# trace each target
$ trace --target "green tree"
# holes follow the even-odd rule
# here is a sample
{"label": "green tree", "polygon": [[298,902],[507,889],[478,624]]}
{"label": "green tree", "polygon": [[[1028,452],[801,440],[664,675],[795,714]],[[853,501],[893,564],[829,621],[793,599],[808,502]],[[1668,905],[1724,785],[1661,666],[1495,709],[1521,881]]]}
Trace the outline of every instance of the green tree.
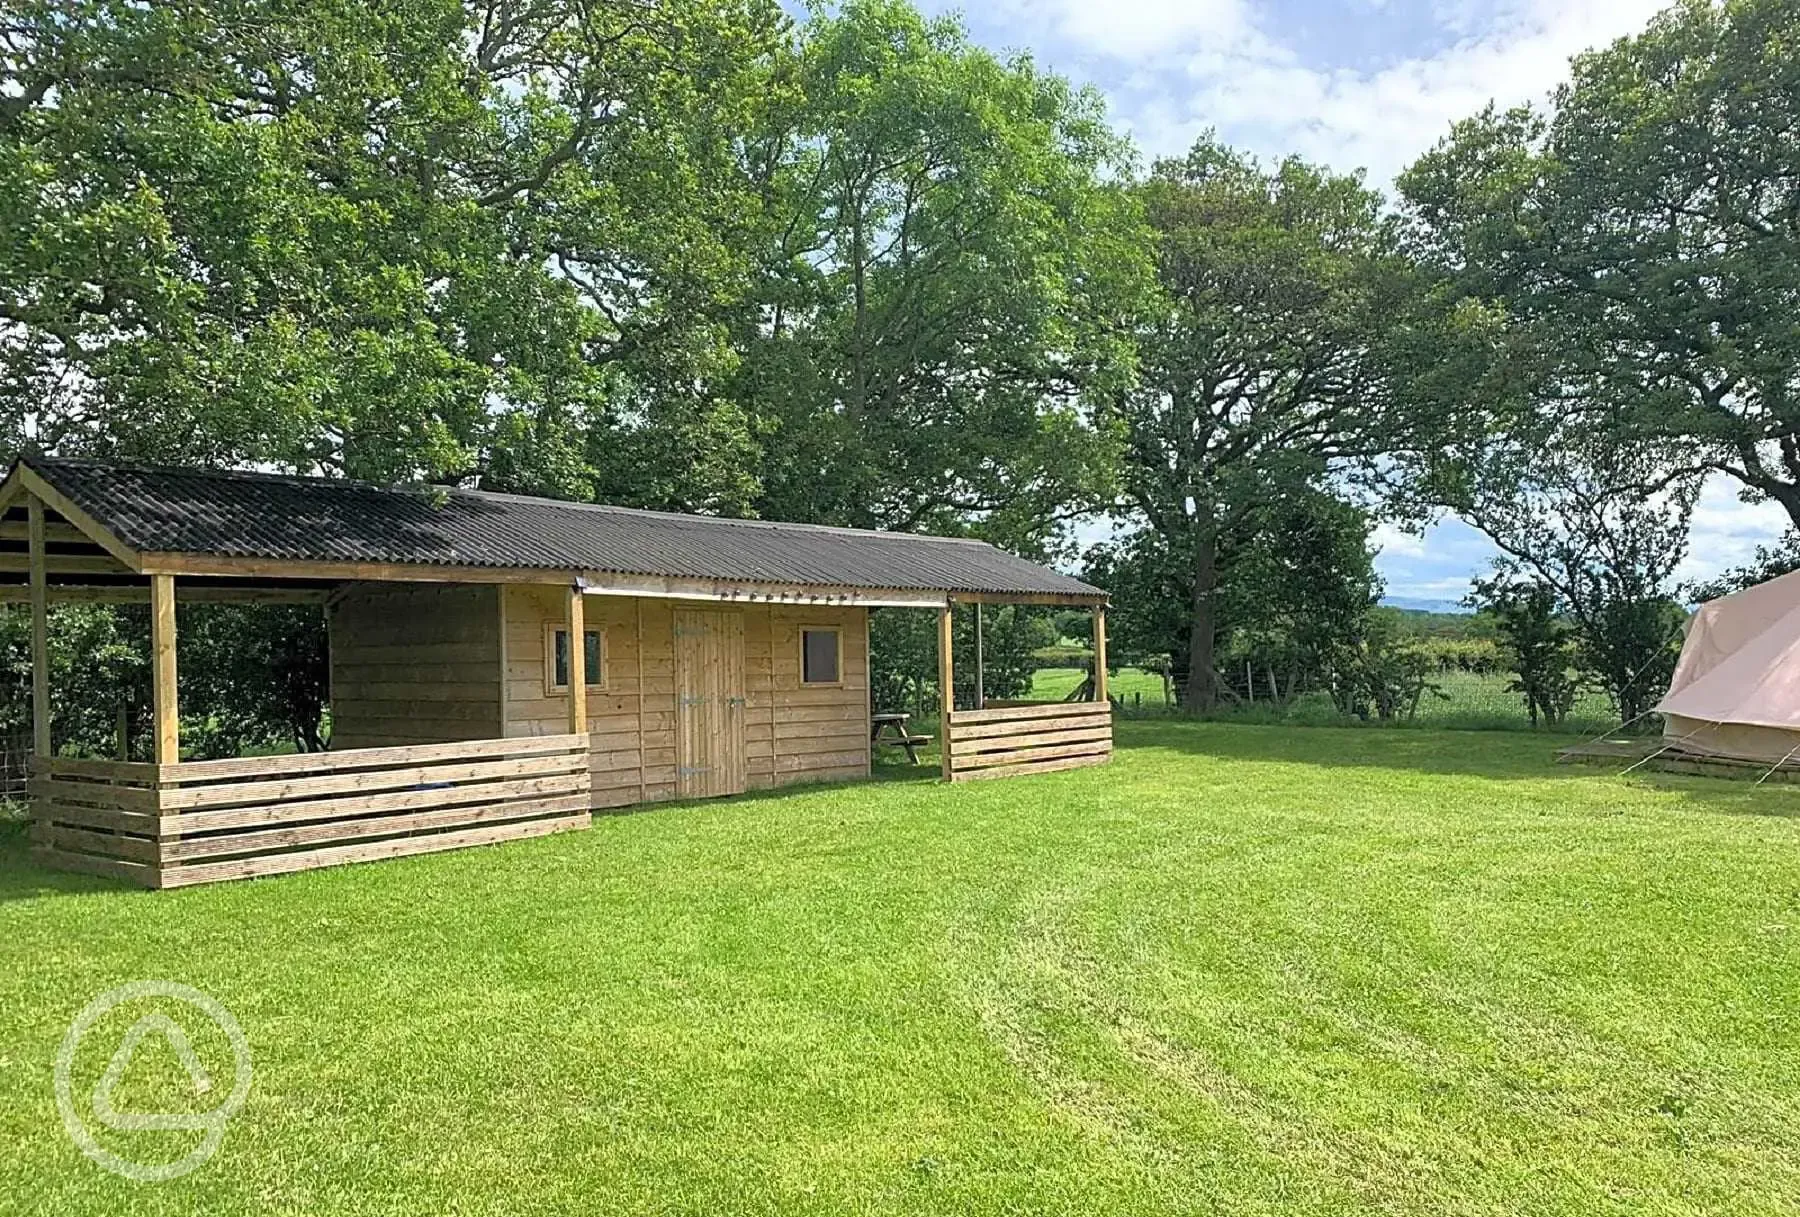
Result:
{"label": "green tree", "polygon": [[1699,488],[1696,478],[1670,479],[1655,447],[1641,442],[1620,446],[1603,438],[1564,433],[1552,436],[1518,434],[1495,437],[1480,453],[1465,453],[1458,470],[1466,478],[1453,504],[1505,553],[1496,565],[1502,585],[1524,579],[1550,588],[1577,631],[1579,663],[1608,694],[1624,723],[1640,721],[1666,688],[1678,654],[1679,626],[1686,615],[1674,597],[1674,573],[1687,552],[1689,519]]}
{"label": "green tree", "polygon": [[1623,444],[1647,439],[1679,451],[1679,470],[1726,472],[1756,495],[1778,501],[1800,523],[1800,330],[1793,321],[1800,289],[1800,101],[1800,9],[1786,0],[1684,0],[1656,18],[1642,34],[1575,58],[1570,82],[1556,93],[1549,112],[1489,110],[1465,122],[1401,178],[1420,253],[1440,271],[1449,312],[1484,319],[1470,361],[1450,360],[1449,392],[1509,383],[1526,409],[1580,414],[1585,428],[1612,430]]}
{"label": "green tree", "polygon": [[1116,181],[1126,167],[1126,145],[1107,127],[1099,99],[1021,57],[1004,61],[973,45],[955,18],[925,19],[903,2],[856,0],[807,24],[791,96],[750,149],[753,175],[766,184],[767,246],[736,342],[744,354],[735,394],[756,411],[764,455],[758,508],[765,516],[901,529],[956,529],[973,520],[986,535],[1029,548],[1042,544],[1072,512],[1099,502],[1108,488],[1110,447],[1093,425],[1085,403],[1126,383],[1133,355],[1127,324],[1150,279],[1135,203]]}
{"label": "green tree", "polygon": [[325,712],[329,698],[329,655],[324,613],[317,605],[200,605],[184,606],[178,632],[181,694],[184,704],[200,712],[184,715],[183,742],[198,757],[235,756],[251,745],[317,752],[325,747]]}
{"label": "green tree", "polygon": [[1522,696],[1531,725],[1559,726],[1573,706],[1580,688],[1575,671],[1576,659],[1574,633],[1559,611],[1558,592],[1548,583],[1498,576],[1477,582],[1470,600],[1496,621],[1501,635],[1505,660],[1515,677],[1507,688]]}
{"label": "green tree", "polygon": [[[1219,577],[1213,601],[1213,627],[1221,643],[1214,651],[1234,669],[1247,662],[1260,677],[1275,681],[1281,699],[1324,684],[1340,645],[1363,637],[1365,619],[1381,593],[1368,546],[1369,518],[1354,506],[1308,485],[1273,488],[1243,509],[1240,526],[1224,536],[1214,558]],[[1121,656],[1169,656],[1172,677],[1184,689],[1193,682],[1192,556],[1162,532],[1147,527],[1091,550],[1086,576],[1110,591],[1109,648]],[[1217,672],[1217,691],[1230,690],[1232,681]]]}
{"label": "green tree", "polygon": [[1219,696],[1215,654],[1224,623],[1223,554],[1249,550],[1266,516],[1258,507],[1299,487],[1319,487],[1398,444],[1399,422],[1386,383],[1379,339],[1410,287],[1380,214],[1380,198],[1356,179],[1290,159],[1269,170],[1207,137],[1184,159],[1160,162],[1140,193],[1155,235],[1162,298],[1139,336],[1141,379],[1111,402],[1110,419],[1126,433],[1122,506],[1156,533],[1158,556],[1143,569],[1178,594],[1185,640],[1174,649],[1188,661],[1182,702],[1191,709],[1209,709]]}
{"label": "green tree", "polygon": [[[646,433],[675,432],[730,412],[694,388],[729,360],[719,308],[745,285],[744,230],[756,199],[736,157],[736,141],[784,44],[785,18],[760,0],[630,0],[597,6],[565,0],[301,0],[295,4],[20,0],[0,31],[0,371],[0,438],[14,451],[26,443],[173,462],[248,463],[389,479],[490,474],[498,485],[584,496],[597,480],[632,496],[743,505],[750,489],[736,472],[703,464],[645,468]],[[591,444],[595,429],[631,443]]]}

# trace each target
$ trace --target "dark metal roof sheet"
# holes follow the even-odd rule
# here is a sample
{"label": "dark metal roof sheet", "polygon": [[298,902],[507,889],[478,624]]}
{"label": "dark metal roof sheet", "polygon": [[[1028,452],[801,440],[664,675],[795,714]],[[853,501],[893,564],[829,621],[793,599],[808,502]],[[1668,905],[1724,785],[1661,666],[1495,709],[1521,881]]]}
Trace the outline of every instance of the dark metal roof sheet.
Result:
{"label": "dark metal roof sheet", "polygon": [[1101,590],[980,541],[657,512],[449,488],[402,489],[344,480],[238,472],[135,467],[30,457],[25,463],[127,545],[141,552],[313,562],[347,562],[608,572],[652,576],[870,589],[1104,598]]}

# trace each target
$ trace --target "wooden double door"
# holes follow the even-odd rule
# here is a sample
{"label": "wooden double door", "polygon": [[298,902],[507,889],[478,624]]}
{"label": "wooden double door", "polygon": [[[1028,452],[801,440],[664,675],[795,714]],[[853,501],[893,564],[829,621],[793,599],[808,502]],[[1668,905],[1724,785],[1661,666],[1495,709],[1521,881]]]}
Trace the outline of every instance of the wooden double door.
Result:
{"label": "wooden double door", "polygon": [[747,690],[745,673],[744,622],[742,612],[680,609],[674,613],[677,787],[681,797],[703,797],[742,793],[746,788],[746,750]]}

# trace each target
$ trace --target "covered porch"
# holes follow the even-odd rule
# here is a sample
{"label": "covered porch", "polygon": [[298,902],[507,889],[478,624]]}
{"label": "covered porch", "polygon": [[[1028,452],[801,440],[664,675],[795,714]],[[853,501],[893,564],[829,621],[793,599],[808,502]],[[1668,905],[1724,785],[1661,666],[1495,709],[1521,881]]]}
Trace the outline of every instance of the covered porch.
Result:
{"label": "covered porch", "polygon": [[[593,810],[868,775],[872,761],[868,625],[871,608],[924,609],[938,613],[942,689],[957,687],[949,637],[956,614],[1004,603],[1079,605],[1095,612],[1094,701],[1029,705],[989,702],[981,692],[979,624],[974,702],[944,712],[942,777],[952,782],[1059,770],[1106,761],[1111,752],[1103,593],[976,542],[664,515],[453,490],[444,496],[323,480],[22,461],[0,485],[0,599],[29,606],[32,683],[31,837],[39,861],[161,889],[532,837],[587,826]],[[177,605],[307,605],[327,623],[331,741],[324,752],[197,759],[184,755]],[[148,620],[149,745],[121,729],[118,749],[63,748],[52,712],[49,609],[56,603],[142,605]]]}
{"label": "covered porch", "polygon": [[[1049,597],[954,596],[938,611],[939,686],[943,700],[940,772],[945,781],[960,782],[1064,770],[1105,763],[1113,751],[1112,705],[1107,686],[1106,619],[1104,603]],[[1094,658],[1091,677],[1075,699],[1064,701],[989,700],[985,693],[982,619],[984,606],[996,603],[1076,604],[1091,608]],[[956,706],[955,615],[959,608],[973,616],[975,676],[971,706]]]}

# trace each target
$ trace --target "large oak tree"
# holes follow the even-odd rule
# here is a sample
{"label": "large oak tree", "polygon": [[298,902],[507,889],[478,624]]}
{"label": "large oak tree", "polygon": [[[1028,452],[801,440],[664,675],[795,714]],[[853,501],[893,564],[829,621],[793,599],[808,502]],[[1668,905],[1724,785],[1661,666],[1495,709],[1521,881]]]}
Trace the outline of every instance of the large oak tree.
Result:
{"label": "large oak tree", "polygon": [[1114,400],[1112,417],[1126,434],[1122,506],[1159,536],[1163,563],[1178,562],[1187,629],[1185,705],[1208,709],[1218,696],[1213,654],[1222,625],[1221,554],[1247,548],[1269,516],[1258,509],[1300,486],[1320,488],[1395,445],[1398,429],[1379,351],[1380,335],[1393,317],[1406,281],[1393,256],[1378,197],[1355,178],[1291,159],[1269,169],[1207,138],[1185,158],[1160,162],[1140,193],[1155,239],[1161,298],[1139,335],[1140,380]]}

